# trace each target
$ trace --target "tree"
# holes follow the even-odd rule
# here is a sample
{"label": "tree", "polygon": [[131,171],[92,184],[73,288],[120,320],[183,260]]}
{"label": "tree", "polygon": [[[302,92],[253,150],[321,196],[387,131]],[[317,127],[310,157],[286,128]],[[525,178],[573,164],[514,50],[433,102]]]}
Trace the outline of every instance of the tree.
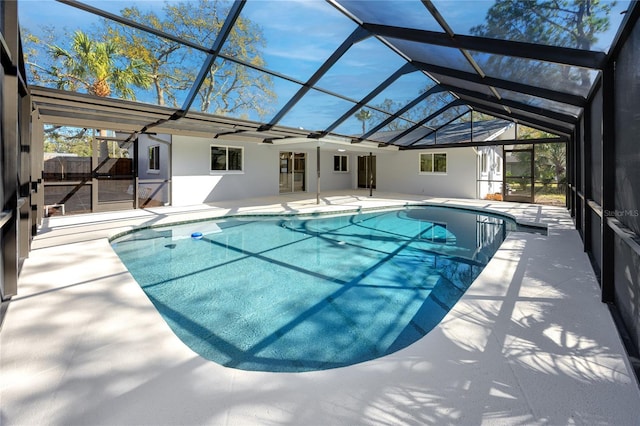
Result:
{"label": "tree", "polygon": [[[128,58],[141,60],[149,67],[158,105],[169,103],[177,107],[181,97],[192,85],[204,61],[206,54],[176,42],[160,38],[144,31],[105,21],[107,37],[117,41]],[[276,96],[272,89],[272,81],[269,75],[256,76],[251,69],[219,56],[209,70],[197,95],[198,103],[196,107],[202,112],[211,112],[217,114],[232,114],[239,117],[246,117],[250,111],[261,117],[267,114]],[[179,37],[190,42],[199,44],[210,49],[230,9],[220,0],[200,0],[176,3],[166,3],[162,10],[142,12],[136,7],[124,8],[121,13],[125,17]],[[260,67],[265,65],[259,49],[265,44],[260,28],[241,15],[236,22],[223,48],[223,54]]]}
{"label": "tree", "polygon": [[70,48],[66,48],[56,45],[48,45],[48,51],[53,62],[47,67],[31,64],[38,68],[43,81],[54,83],[56,88],[74,91],[84,89],[87,93],[101,97],[107,97],[113,95],[128,99],[135,99],[135,93],[132,87],[147,88],[150,84],[150,79],[143,63],[139,61],[130,61],[127,65],[121,66],[118,59],[119,51],[118,47],[113,41],[101,42],[95,41],[82,31],[76,31],[73,35]]}
{"label": "tree", "polygon": [[[488,11],[484,24],[471,28],[471,34],[486,37],[590,50],[597,41],[597,34],[602,33],[609,28],[609,14],[615,2],[595,0],[498,0]],[[544,76],[547,83],[556,84],[558,89],[567,90],[572,88],[566,86],[568,81],[577,87],[590,87],[591,83],[588,70],[559,68],[555,65],[537,61],[528,61],[517,58],[498,56],[494,55],[485,63],[481,65],[486,72],[514,81],[531,81],[531,75]],[[554,74],[563,73],[555,79]]]}
{"label": "tree", "polygon": [[356,119],[357,119],[362,122],[362,134],[366,133],[366,127],[365,123],[371,119],[372,118],[371,111],[363,108],[355,114]]}

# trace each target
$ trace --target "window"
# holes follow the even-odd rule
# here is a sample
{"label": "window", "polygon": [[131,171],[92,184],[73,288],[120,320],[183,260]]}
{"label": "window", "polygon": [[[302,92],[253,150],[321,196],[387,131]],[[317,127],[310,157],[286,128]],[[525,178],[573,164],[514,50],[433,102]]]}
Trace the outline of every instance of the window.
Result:
{"label": "window", "polygon": [[344,155],[334,155],[334,172],[348,172],[348,156]]}
{"label": "window", "polygon": [[420,153],[420,173],[447,173],[447,153]]}
{"label": "window", "polygon": [[484,152],[481,152],[480,163],[481,161],[481,167],[480,167],[482,175],[483,174],[487,174],[488,172],[488,155],[486,151],[482,151]]}
{"label": "window", "polygon": [[149,157],[149,165],[148,170],[151,171],[159,171],[160,169],[160,148],[159,144],[154,146],[150,146],[148,151]]}
{"label": "window", "polygon": [[211,145],[211,162],[210,171],[243,171],[243,148],[239,148],[222,146],[217,146]]}

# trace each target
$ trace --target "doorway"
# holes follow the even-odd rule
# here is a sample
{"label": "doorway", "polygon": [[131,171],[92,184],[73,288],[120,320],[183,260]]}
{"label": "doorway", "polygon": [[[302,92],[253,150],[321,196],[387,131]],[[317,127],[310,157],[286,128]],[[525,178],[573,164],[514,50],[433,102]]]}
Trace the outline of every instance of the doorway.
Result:
{"label": "doorway", "polygon": [[523,146],[505,146],[503,159],[504,163],[503,171],[504,169],[503,198],[505,201],[526,202],[532,203],[534,200],[534,153],[532,144]]}
{"label": "doorway", "polygon": [[357,161],[358,170],[357,173],[357,182],[358,188],[369,188],[376,189],[376,157],[372,155],[367,155],[365,156],[358,156]]}
{"label": "doorway", "polygon": [[95,212],[130,209],[134,208],[134,195],[133,186],[135,182],[134,153],[134,142],[119,140],[115,138],[105,138],[97,137],[94,141],[93,157],[94,165],[94,179],[95,189],[93,193],[94,200],[93,204]]}
{"label": "doorway", "polygon": [[279,157],[279,193],[306,192],[306,153],[286,152],[280,152]]}

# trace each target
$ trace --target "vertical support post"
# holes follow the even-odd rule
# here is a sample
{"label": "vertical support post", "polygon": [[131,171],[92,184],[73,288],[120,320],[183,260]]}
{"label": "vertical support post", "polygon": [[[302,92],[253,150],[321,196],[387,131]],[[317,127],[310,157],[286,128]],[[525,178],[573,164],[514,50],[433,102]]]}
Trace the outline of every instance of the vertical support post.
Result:
{"label": "vertical support post", "polygon": [[318,145],[316,150],[317,162],[316,160],[317,172],[317,187],[316,200],[316,204],[320,205],[320,183],[321,173],[320,168],[321,164],[320,155],[320,146]]}
{"label": "vertical support post", "polygon": [[592,116],[591,118],[592,110],[590,104],[585,107],[582,121],[582,138],[581,138],[583,149],[583,162],[581,170],[582,176],[584,200],[583,227],[583,246],[585,252],[592,252],[592,210],[588,202],[593,199],[591,175],[592,165]]}
{"label": "vertical support post", "polygon": [[138,139],[137,137],[133,140],[134,146],[134,154],[133,169],[134,173],[133,186],[134,209],[140,209],[139,202],[139,195],[138,191],[139,185],[139,170],[138,163],[139,165],[140,156]]}
{"label": "vertical support post", "polygon": [[611,61],[604,68],[602,77],[603,81],[602,92],[606,94],[603,98],[603,119],[602,124],[603,128],[602,151],[602,207],[603,213],[601,231],[602,250],[601,289],[601,300],[605,303],[613,303],[615,298],[614,255],[614,234],[609,225],[609,217],[615,214],[615,114],[615,62]]}
{"label": "vertical support post", "polygon": [[371,197],[373,193],[373,156],[371,151],[369,154],[369,168],[368,166],[369,172],[369,196]]}

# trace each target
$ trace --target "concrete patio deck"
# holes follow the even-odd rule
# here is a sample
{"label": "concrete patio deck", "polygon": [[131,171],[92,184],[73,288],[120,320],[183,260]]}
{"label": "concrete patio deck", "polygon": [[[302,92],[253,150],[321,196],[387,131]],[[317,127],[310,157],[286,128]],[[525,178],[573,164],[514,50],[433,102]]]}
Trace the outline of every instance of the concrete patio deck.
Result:
{"label": "concrete patio deck", "polygon": [[[563,208],[479,200],[435,199],[408,195],[353,192],[326,193],[318,206],[314,195],[305,194],[194,206],[189,208],[168,207],[134,211],[48,218],[44,223],[20,275],[18,295],[11,300],[0,335],[0,425],[258,425],[537,424],[640,425],[640,391],[607,307],[599,301],[598,285],[567,211]],[[176,337],[109,246],[108,237],[130,228],[232,214],[358,210],[369,207],[396,206],[420,202],[481,208],[508,214],[521,221],[548,225],[548,235],[513,232],[460,301],[434,330],[412,345],[389,356],[345,368],[305,373],[274,373],[250,372],[222,367],[195,354]]]}

